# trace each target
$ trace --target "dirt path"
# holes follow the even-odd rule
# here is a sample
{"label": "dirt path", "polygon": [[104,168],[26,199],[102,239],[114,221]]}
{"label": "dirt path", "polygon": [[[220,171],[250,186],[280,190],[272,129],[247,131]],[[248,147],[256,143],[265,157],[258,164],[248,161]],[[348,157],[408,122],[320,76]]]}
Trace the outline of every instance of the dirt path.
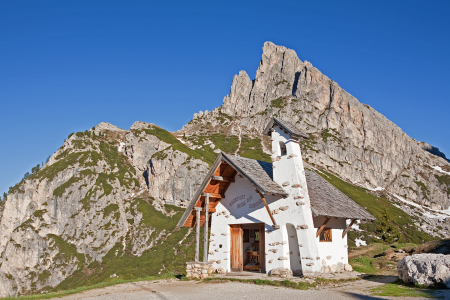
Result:
{"label": "dirt path", "polygon": [[[345,299],[389,299],[385,297],[371,296],[369,291],[372,288],[383,284],[390,279],[386,279],[378,282],[363,280],[344,284],[334,287],[325,287],[321,289],[303,290],[287,289],[289,288],[256,285],[237,282],[221,282],[205,283],[193,281],[162,280],[150,282],[143,282],[129,283],[88,291],[78,294],[64,297],[61,299],[68,300],[83,299],[102,300],[123,299],[127,300],[136,299],[161,299],[159,300],[172,299],[194,300],[203,299],[224,299],[228,300],[237,299],[297,299],[301,298],[306,299],[334,300]],[[422,299],[420,298],[408,298],[403,297],[395,299]],[[450,295],[446,299],[450,299]]]}

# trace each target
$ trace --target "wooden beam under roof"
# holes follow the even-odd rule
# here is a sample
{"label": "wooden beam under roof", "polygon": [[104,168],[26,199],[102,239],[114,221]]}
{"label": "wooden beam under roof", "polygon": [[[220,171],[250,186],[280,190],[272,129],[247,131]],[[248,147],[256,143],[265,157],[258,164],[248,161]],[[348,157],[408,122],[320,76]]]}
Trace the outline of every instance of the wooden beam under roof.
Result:
{"label": "wooden beam under roof", "polygon": [[353,224],[357,221],[356,219],[352,219],[351,223],[350,223],[343,233],[342,236],[343,239],[347,233],[350,229]]}
{"label": "wooden beam under roof", "polygon": [[277,225],[276,221],[275,221],[273,216],[270,210],[263,194],[258,190],[255,191],[260,195],[261,199],[263,202],[270,217],[273,223],[273,227],[275,228],[279,228],[279,225]]}
{"label": "wooden beam under roof", "polygon": [[[210,198],[214,198],[221,199],[225,198],[225,195],[223,194],[213,193],[209,193],[208,192]],[[202,195],[206,197],[206,195],[207,193],[202,193]]]}
{"label": "wooden beam under roof", "polygon": [[230,177],[217,176],[214,176],[211,178],[217,181],[228,182],[235,182],[235,179]]}
{"label": "wooden beam under roof", "polygon": [[320,236],[320,234],[323,230],[331,218],[329,217],[330,218],[326,218],[326,220],[324,222],[317,231],[316,236],[316,238]]}

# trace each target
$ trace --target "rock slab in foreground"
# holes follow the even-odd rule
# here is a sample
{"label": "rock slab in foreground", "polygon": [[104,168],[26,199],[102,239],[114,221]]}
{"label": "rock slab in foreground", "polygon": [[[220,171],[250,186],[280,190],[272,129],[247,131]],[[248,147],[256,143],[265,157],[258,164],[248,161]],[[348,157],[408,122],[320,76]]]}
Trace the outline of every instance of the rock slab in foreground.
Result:
{"label": "rock slab in foreground", "polygon": [[420,285],[431,286],[439,284],[443,284],[450,288],[450,255],[436,254],[416,254],[411,256],[408,256],[399,261],[397,266],[399,278],[405,282]]}

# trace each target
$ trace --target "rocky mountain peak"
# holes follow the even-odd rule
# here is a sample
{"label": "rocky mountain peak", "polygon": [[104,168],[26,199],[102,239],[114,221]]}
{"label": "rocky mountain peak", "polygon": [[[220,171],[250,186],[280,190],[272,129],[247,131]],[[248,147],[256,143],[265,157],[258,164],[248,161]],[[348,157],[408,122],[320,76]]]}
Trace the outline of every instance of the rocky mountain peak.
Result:
{"label": "rocky mountain peak", "polygon": [[322,73],[309,62],[300,60],[294,50],[268,42],[263,45],[262,58],[253,82],[245,71],[240,71],[233,79],[229,95],[225,96],[222,106],[208,113],[196,114],[193,120],[183,127],[180,132],[190,136],[208,125],[211,134],[220,131],[240,135],[244,134],[254,138],[258,137],[270,117],[274,116],[288,121],[310,135],[310,140],[306,142],[303,148],[305,159],[350,181],[371,189],[383,189],[396,196],[438,209],[450,207],[450,189],[442,178],[446,173],[439,174],[435,166],[444,170],[450,167],[447,161],[430,153],[384,116],[368,105],[362,103]]}
{"label": "rocky mountain peak", "polygon": [[137,129],[146,129],[150,128],[155,127],[155,126],[159,128],[160,127],[152,123],[148,123],[139,121],[135,121],[131,127],[130,130]]}
{"label": "rocky mountain peak", "polygon": [[100,124],[96,125],[93,129],[93,131],[97,134],[101,132],[107,131],[112,131],[125,132],[125,130],[118,127],[114,125],[107,122],[101,122]]}

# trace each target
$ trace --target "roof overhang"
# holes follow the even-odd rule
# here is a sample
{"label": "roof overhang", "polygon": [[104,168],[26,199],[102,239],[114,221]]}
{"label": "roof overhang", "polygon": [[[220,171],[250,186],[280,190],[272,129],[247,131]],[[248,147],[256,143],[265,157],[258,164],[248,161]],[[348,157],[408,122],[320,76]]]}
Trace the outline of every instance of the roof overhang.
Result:
{"label": "roof overhang", "polygon": [[297,129],[294,129],[292,125],[288,125],[286,121],[284,125],[282,121],[281,121],[274,117],[272,117],[272,118],[267,125],[263,132],[264,135],[270,135],[271,131],[272,131],[274,126],[277,125],[286,133],[289,134],[290,138],[293,139],[298,140],[303,139],[307,139],[310,137],[309,136]]}

